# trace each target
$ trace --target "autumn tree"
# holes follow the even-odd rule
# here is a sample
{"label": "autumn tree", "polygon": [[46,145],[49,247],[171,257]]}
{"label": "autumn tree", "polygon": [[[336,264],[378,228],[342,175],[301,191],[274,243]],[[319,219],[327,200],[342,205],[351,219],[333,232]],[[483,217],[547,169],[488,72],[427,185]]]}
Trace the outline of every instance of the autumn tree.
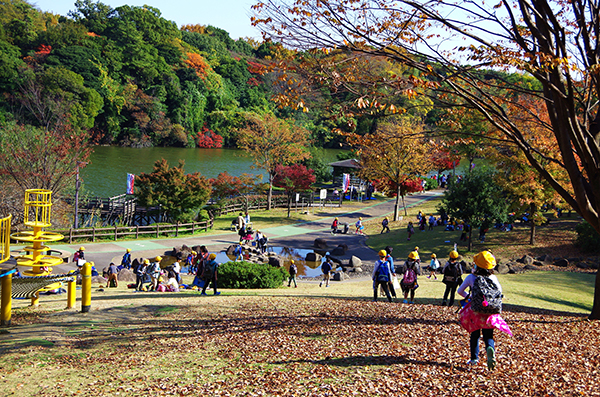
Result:
{"label": "autumn tree", "polygon": [[184,174],[184,161],[180,160],[179,165],[175,167],[170,167],[165,159],[156,160],[152,173],[142,173],[136,177],[135,186],[135,195],[140,206],[158,206],[174,221],[191,221],[199,209],[208,201],[211,189],[207,180],[197,172],[192,174]]}
{"label": "autumn tree", "polygon": [[383,186],[395,188],[396,200],[394,211],[393,220],[398,221],[400,198],[406,211],[404,204],[404,196],[407,191],[402,189],[408,181],[416,179],[428,171],[431,165],[427,158],[430,145],[421,138],[422,125],[399,118],[381,124],[375,133],[362,136],[347,134],[348,141],[356,150],[360,158],[360,166],[359,175],[366,180],[384,180]]}
{"label": "autumn tree", "polygon": [[212,178],[209,180],[212,187],[212,192],[211,197],[218,201],[225,198],[236,197],[246,195],[254,190],[258,181],[262,178],[262,175],[255,175],[244,173],[238,177],[233,176],[226,172],[222,172],[216,178]]}
{"label": "autumn tree", "polygon": [[303,128],[293,125],[288,121],[279,119],[271,114],[260,115],[254,114],[246,114],[245,127],[238,129],[238,146],[252,156],[254,160],[254,167],[263,169],[267,172],[269,180],[268,201],[267,210],[271,209],[273,182],[277,174],[277,166],[294,164],[307,158],[308,154],[307,148],[308,144],[308,131]]}
{"label": "autumn tree", "polygon": [[[266,0],[255,5],[253,23],[264,31],[264,36],[293,48],[328,51],[342,50],[352,54],[369,54],[394,60],[411,67],[416,71],[411,80],[414,85],[427,85],[451,96],[455,105],[473,109],[492,124],[503,136],[520,150],[531,165],[568,204],[600,233],[600,161],[600,114],[597,100],[600,89],[600,80],[597,73],[600,63],[598,40],[600,3],[577,0],[559,4],[549,0],[536,1],[518,0],[493,3],[476,0],[468,3],[440,1],[422,2],[411,0],[354,1],[344,0],[309,2],[301,0]],[[569,179],[566,184],[556,179],[536,155],[540,149],[526,139],[521,128],[505,111],[506,102],[512,102],[517,106],[518,95],[523,93],[543,99],[549,123],[537,122],[551,129],[561,155],[558,165],[568,173]],[[517,74],[531,76],[537,84],[526,84],[499,74],[489,78],[485,70],[517,71]],[[600,319],[600,271],[596,281],[596,293],[590,318]]]}
{"label": "autumn tree", "polygon": [[293,195],[296,193],[312,191],[312,186],[316,180],[313,170],[308,168],[301,164],[294,164],[289,166],[284,166],[280,165],[276,167],[276,175],[273,181],[274,186],[279,187],[284,189],[286,191],[288,207],[287,206],[288,218],[290,217],[291,207]]}

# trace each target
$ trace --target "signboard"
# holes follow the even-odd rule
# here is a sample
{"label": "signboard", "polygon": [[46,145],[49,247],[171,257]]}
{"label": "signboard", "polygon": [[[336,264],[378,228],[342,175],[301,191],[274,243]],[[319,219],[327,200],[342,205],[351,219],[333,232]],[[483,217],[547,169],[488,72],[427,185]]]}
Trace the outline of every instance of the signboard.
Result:
{"label": "signboard", "polygon": [[327,198],[327,189],[321,189],[320,192],[320,199],[323,200]]}

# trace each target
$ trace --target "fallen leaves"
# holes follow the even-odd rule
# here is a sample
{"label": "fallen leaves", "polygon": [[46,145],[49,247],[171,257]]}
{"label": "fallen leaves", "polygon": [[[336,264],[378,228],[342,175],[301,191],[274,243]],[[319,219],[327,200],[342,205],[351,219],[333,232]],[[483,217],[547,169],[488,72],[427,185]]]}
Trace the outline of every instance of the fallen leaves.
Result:
{"label": "fallen leaves", "polygon": [[[469,357],[468,334],[457,324],[455,309],[426,305],[407,305],[353,300],[262,297],[222,297],[218,307],[196,298],[168,304],[177,305],[179,310],[156,317],[150,310],[141,318],[132,318],[129,325],[121,320],[119,327],[129,326],[128,331],[110,332],[107,325],[98,324],[98,329],[67,338],[64,348],[38,347],[29,351],[12,351],[4,359],[46,363],[45,367],[27,370],[14,366],[11,371],[0,369],[4,383],[23,378],[28,373],[29,390],[41,396],[75,394],[85,396],[122,395],[163,395],[194,396],[208,394],[218,396],[345,396],[363,395],[462,396],[551,396],[600,395],[600,356],[599,351],[600,331],[596,323],[579,316],[557,316],[520,312],[508,312],[504,314],[516,337],[511,338],[496,332],[498,367],[494,373],[487,371],[483,354],[479,366],[469,367],[465,364]],[[54,382],[44,381],[44,388],[31,388],[37,379],[45,379],[59,367],[61,375]],[[77,375],[84,373],[89,377],[82,379]],[[41,354],[45,360],[34,359]]]}

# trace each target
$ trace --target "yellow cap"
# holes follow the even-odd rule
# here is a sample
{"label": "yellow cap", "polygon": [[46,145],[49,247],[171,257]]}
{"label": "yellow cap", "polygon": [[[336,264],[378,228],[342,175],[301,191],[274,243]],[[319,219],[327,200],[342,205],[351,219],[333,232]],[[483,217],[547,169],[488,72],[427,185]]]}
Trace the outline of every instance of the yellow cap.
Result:
{"label": "yellow cap", "polygon": [[143,263],[145,264],[149,264],[150,263],[148,259],[144,259]]}
{"label": "yellow cap", "polygon": [[417,246],[415,246],[414,250],[417,251],[419,250],[419,247]]}
{"label": "yellow cap", "polygon": [[156,256],[155,261],[159,262],[160,261],[162,260],[162,257],[160,256]]}
{"label": "yellow cap", "polygon": [[129,249],[128,247],[126,250],[127,253],[130,253],[131,251],[130,247]]}
{"label": "yellow cap", "polygon": [[360,217],[359,216],[359,220],[362,220],[364,218]]}
{"label": "yellow cap", "polygon": [[434,253],[432,253],[431,256],[432,258],[436,258],[436,254]]}
{"label": "yellow cap", "polygon": [[416,251],[412,251],[412,253],[411,251],[408,257],[410,259],[415,260],[419,259],[419,256],[417,252]]}
{"label": "yellow cap", "polygon": [[379,256],[379,257],[383,258],[387,256],[387,252],[384,250],[380,250],[378,254]]}
{"label": "yellow cap", "polygon": [[459,253],[455,250],[451,250],[453,251],[450,251],[449,256],[451,259],[457,259],[459,257]]}
{"label": "yellow cap", "polygon": [[80,251],[84,251],[85,249],[84,245],[83,247],[82,245],[79,249]]}
{"label": "yellow cap", "polygon": [[212,259],[216,259],[216,254],[214,253],[212,253],[209,255],[209,259],[214,260]]}
{"label": "yellow cap", "polygon": [[296,262],[294,260],[290,260],[290,263],[293,264]]}
{"label": "yellow cap", "polygon": [[195,251],[191,251],[192,256],[193,255],[197,255],[197,252]]}
{"label": "yellow cap", "polygon": [[481,268],[489,270],[494,269],[496,266],[496,260],[492,253],[488,251],[483,251],[475,255],[473,259],[476,265]]}

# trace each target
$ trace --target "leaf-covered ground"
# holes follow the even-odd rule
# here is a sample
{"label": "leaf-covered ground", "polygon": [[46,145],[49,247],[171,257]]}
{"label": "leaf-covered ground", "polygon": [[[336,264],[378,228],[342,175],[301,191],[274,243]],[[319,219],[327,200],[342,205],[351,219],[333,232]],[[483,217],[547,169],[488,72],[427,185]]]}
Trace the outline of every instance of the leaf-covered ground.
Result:
{"label": "leaf-covered ground", "polygon": [[562,316],[508,311],[504,315],[514,334],[513,338],[496,331],[498,366],[495,372],[488,372],[483,356],[480,366],[468,367],[468,335],[458,324],[454,309],[428,305],[410,305],[347,299],[221,296],[221,297],[178,299],[158,298],[149,306],[145,300],[127,306],[99,308],[87,315],[59,312],[37,313],[24,311],[18,318],[21,328],[33,327],[39,332],[46,328],[60,331],[62,336],[47,344],[24,338],[11,344],[1,339],[0,394],[23,396],[116,396],[208,395],[223,396],[352,396],[356,395],[467,396],[600,396],[600,330],[597,322],[590,322],[578,315]]}

